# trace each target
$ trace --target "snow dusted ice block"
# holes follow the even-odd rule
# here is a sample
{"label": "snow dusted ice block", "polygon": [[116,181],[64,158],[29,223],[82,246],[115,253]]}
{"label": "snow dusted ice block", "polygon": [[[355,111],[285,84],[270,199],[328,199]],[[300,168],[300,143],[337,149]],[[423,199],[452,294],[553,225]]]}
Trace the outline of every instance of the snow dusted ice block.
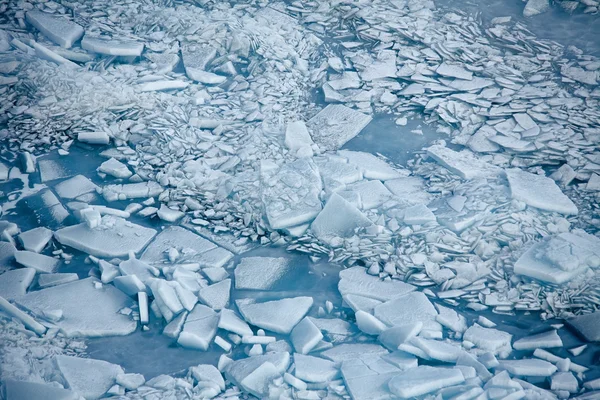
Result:
{"label": "snow dusted ice block", "polygon": [[114,384],[118,375],[124,374],[124,370],[119,366],[105,361],[60,355],[55,357],[56,363],[66,382],[71,390],[82,396],[87,400],[94,400],[103,396]]}
{"label": "snow dusted ice block", "polygon": [[231,285],[231,279],[226,279],[222,281],[203,288],[198,292],[198,296],[201,302],[216,310],[220,310],[224,308],[228,305],[230,297]]}
{"label": "snow dusted ice block", "polygon": [[79,400],[80,396],[72,391],[49,384],[32,382],[9,380],[4,381],[6,400],[22,400],[27,399],[50,400]]}
{"label": "snow dusted ice block", "polygon": [[316,166],[312,160],[300,159],[293,162],[285,164],[279,168],[267,168],[264,164],[261,176],[262,199],[270,226],[274,229],[283,229],[307,223],[311,221],[318,215],[322,208],[321,201],[319,197],[322,188],[321,179]]}
{"label": "snow dusted ice block", "polygon": [[568,320],[567,323],[581,335],[585,339],[590,342],[600,342],[600,312],[597,312],[590,314],[578,316],[574,318]]}
{"label": "snow dusted ice block", "polygon": [[107,185],[102,190],[103,197],[108,201],[124,200],[129,199],[154,197],[159,195],[163,190],[162,186],[156,182],[153,181],[149,182],[145,182],[126,184]]}
{"label": "snow dusted ice block", "polygon": [[499,368],[506,370],[512,375],[523,376],[549,377],[557,371],[557,367],[547,361],[536,359],[521,359],[519,360],[501,360]]}
{"label": "snow dusted ice block", "polygon": [[52,41],[61,46],[69,49],[73,44],[83,36],[84,30],[81,26],[63,17],[35,10],[26,13],[26,20]]}
{"label": "snow dusted ice block", "polygon": [[94,288],[96,281],[92,278],[85,279],[37,291],[15,298],[16,302],[33,313],[42,316],[47,312],[62,310],[63,316],[56,324],[68,337],[82,336],[87,337],[117,336],[131,334],[136,328],[137,324],[127,316],[117,313],[121,309],[131,305],[131,299],[112,285],[105,285],[99,289]]}
{"label": "snow dusted ice block", "polygon": [[15,260],[20,264],[26,267],[32,268],[41,273],[52,273],[57,267],[59,263],[57,259],[36,253],[28,251],[17,251],[15,254]]}
{"label": "snow dusted ice block", "polygon": [[508,355],[512,350],[511,344],[512,336],[511,334],[496,329],[483,327],[477,324],[475,324],[467,329],[463,336],[463,340],[471,342],[480,349],[491,352],[495,355]]}
{"label": "snow dusted ice block", "polygon": [[235,289],[269,290],[275,287],[289,273],[294,269],[289,259],[281,257],[280,258],[264,257],[247,257],[242,259],[240,263],[236,266],[234,273],[235,277]]}
{"label": "snow dusted ice block", "polygon": [[184,324],[183,329],[178,338],[178,344],[184,347],[206,351],[213,339],[216,333],[219,321],[219,317],[217,313],[207,306],[197,304],[187,318]]}
{"label": "snow dusted ice block", "polygon": [[373,118],[360,112],[344,106],[335,104],[337,105],[329,105],[308,121],[307,126],[311,132],[313,141],[323,150],[337,150],[350,140],[359,134],[369,123]]}
{"label": "snow dusted ice block", "polygon": [[317,326],[312,321],[309,317],[305,317],[302,321],[297,324],[291,332],[290,338],[296,351],[301,354],[307,354],[323,339],[323,335]]}
{"label": "snow dusted ice block", "polygon": [[392,197],[392,193],[378,180],[372,180],[370,181],[363,181],[348,186],[346,190],[353,192],[359,195],[361,209],[367,210],[376,208],[380,206]]}
{"label": "snow dusted ice block", "polygon": [[374,316],[389,326],[400,326],[418,322],[423,322],[423,330],[428,330],[441,331],[441,325],[435,320],[438,313],[433,305],[425,295],[421,292],[413,292],[391,300],[374,307]]}
{"label": "snow dusted ice block", "polygon": [[[234,361],[226,367],[225,372],[226,378],[250,393],[260,398],[268,397],[268,384],[274,379],[282,375],[287,369],[290,363],[290,354],[286,352],[276,352],[268,354],[253,356]],[[267,363],[267,371],[262,368]],[[263,373],[268,371],[268,374]]]}
{"label": "snow dusted ice block", "polygon": [[389,164],[372,154],[358,151],[342,150],[337,154],[348,160],[349,164],[354,165],[359,169],[365,178],[370,179],[375,179],[384,181],[399,178],[402,176],[396,169],[392,168]]}
{"label": "snow dusted ice block", "polygon": [[329,199],[323,209],[311,224],[311,229],[318,238],[324,242],[336,237],[349,237],[354,235],[356,229],[373,225],[373,224],[360,210],[340,196],[334,193]]}
{"label": "snow dusted ice block", "polygon": [[524,275],[544,281],[559,284],[567,282],[580,275],[590,267],[598,267],[600,263],[600,239],[584,232],[575,233],[563,233],[557,236],[551,237],[535,244],[520,257],[515,264],[514,269],[515,274]]}
{"label": "snow dusted ice block", "polygon": [[400,373],[389,381],[389,388],[392,393],[398,396],[402,399],[407,399],[424,395],[443,388],[463,383],[465,379],[463,375],[459,369],[433,367],[429,366],[420,366]]}
{"label": "snow dusted ice block", "polygon": [[19,240],[25,250],[30,251],[37,253],[41,252],[52,238],[54,232],[44,227],[38,227],[22,233],[18,235]]}
{"label": "snow dusted ice block", "polygon": [[127,255],[132,251],[136,253],[142,250],[151,239],[156,235],[156,231],[127,221],[121,218],[109,216],[103,216],[101,225],[94,228],[90,228],[84,223],[64,228],[56,231],[54,235],[57,241],[64,245],[72,247],[76,249],[98,257],[122,257]]}
{"label": "snow dusted ice block", "polygon": [[250,324],[274,332],[284,334],[289,334],[296,325],[308,312],[313,303],[313,297],[297,297],[293,298],[287,298],[259,303],[247,303],[243,301],[238,301],[238,308],[244,319]]}
{"label": "snow dusted ice block", "polygon": [[389,391],[388,383],[392,377],[396,376],[400,371],[398,368],[380,358],[376,358],[372,360],[363,360],[359,358],[348,360],[343,362],[341,369],[342,376],[346,385],[346,388],[350,394],[353,400],[392,399],[396,397]]}
{"label": "snow dusted ice block", "polygon": [[183,48],[182,51],[183,61],[186,74],[190,79],[200,81],[202,78],[209,63],[216,57],[217,53],[216,49],[214,47],[203,45],[205,46],[188,46]]}
{"label": "snow dusted ice block", "polygon": [[338,285],[338,290],[342,296],[346,296],[350,294],[372,298],[382,301],[386,301],[403,296],[415,290],[415,287],[400,280],[390,280],[386,281],[382,280],[377,276],[367,274],[366,268],[359,266],[354,267],[342,270],[339,274],[340,278]]}
{"label": "snow dusted ice block", "polygon": [[11,270],[0,274],[0,295],[6,299],[11,300],[19,296],[25,295],[35,276],[36,271],[32,268],[21,268],[19,269]]}
{"label": "snow dusted ice block", "polygon": [[306,382],[315,383],[322,383],[330,381],[336,378],[339,374],[339,369],[334,362],[318,357],[304,355],[296,353],[294,355],[295,372],[294,373],[296,377]]}
{"label": "snow dusted ice block", "polygon": [[394,195],[393,200],[397,201],[400,205],[400,206],[404,208],[420,204],[427,204],[431,201],[432,197],[426,190],[425,192],[424,179],[417,177],[409,176],[385,181],[384,184],[390,192]]}
{"label": "snow dusted ice block", "polygon": [[469,179],[495,177],[503,171],[500,168],[481,160],[470,151],[464,150],[457,152],[441,145],[435,145],[427,148],[427,154],[450,171],[464,179]]}
{"label": "snow dusted ice block", "polygon": [[100,54],[119,56],[131,56],[136,57],[141,55],[144,48],[144,44],[128,40],[108,39],[86,36],[81,40],[81,47],[86,50]]}
{"label": "snow dusted ice block", "polygon": [[563,343],[561,339],[556,330],[553,330],[525,337],[514,342],[512,347],[516,350],[534,350],[538,348],[549,348],[562,347]]}
{"label": "snow dusted ice block", "polygon": [[555,212],[568,215],[577,215],[578,210],[575,204],[564,194],[552,179],[541,175],[534,174],[515,168],[505,170],[511,190],[512,198],[523,202],[530,206],[543,210]]}

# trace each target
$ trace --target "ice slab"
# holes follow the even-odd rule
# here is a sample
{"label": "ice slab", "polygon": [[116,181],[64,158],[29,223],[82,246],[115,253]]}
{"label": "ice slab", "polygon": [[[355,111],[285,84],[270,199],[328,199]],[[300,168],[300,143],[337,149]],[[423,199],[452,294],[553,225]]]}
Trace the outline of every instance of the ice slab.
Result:
{"label": "ice slab", "polygon": [[355,359],[370,360],[378,360],[380,357],[389,353],[385,348],[377,344],[369,343],[345,343],[333,347],[333,348],[326,350],[321,353],[322,356],[336,363],[342,363],[346,361]]}
{"label": "ice slab", "polygon": [[205,71],[209,63],[215,58],[217,53],[215,48],[211,46],[187,46],[182,49],[183,62],[186,74],[191,80],[201,80],[202,75]]}
{"label": "ice slab", "polygon": [[369,181],[365,181],[356,183],[348,186],[346,190],[351,191],[358,194],[360,198],[360,209],[367,210],[377,208],[391,198],[392,194],[379,180],[373,180]]}
{"label": "ice slab", "polygon": [[574,393],[578,392],[579,388],[579,384],[577,379],[572,372],[558,372],[551,377],[551,391],[566,391],[570,393]]}
{"label": "ice slab", "polygon": [[99,166],[97,170],[102,173],[112,176],[116,178],[125,179],[131,177],[133,173],[129,169],[125,164],[119,161],[114,158],[110,158],[110,159],[104,162]]}
{"label": "ice slab", "polygon": [[411,206],[404,209],[404,215],[403,220],[405,224],[410,225],[421,225],[436,222],[436,217],[432,211],[424,204],[416,204],[418,205]]}
{"label": "ice slab", "polygon": [[299,150],[306,151],[307,155],[311,156],[313,152],[311,146],[314,144],[305,123],[302,121],[295,121],[287,124],[286,128],[285,137],[285,144],[288,149],[290,149],[292,153],[297,154]]}
{"label": "ice slab", "polygon": [[568,215],[576,215],[578,212],[576,205],[563,193],[553,180],[547,177],[530,173],[516,168],[505,170],[507,176],[511,191],[512,198],[523,202],[528,205],[542,210],[556,212]]}
{"label": "ice slab", "polygon": [[280,258],[266,257],[244,257],[236,267],[234,272],[236,289],[267,290],[273,289],[280,282],[284,279],[286,275],[294,269],[290,259],[281,257]]}
{"label": "ice slab", "polygon": [[54,323],[69,337],[83,336],[88,337],[95,337],[117,335],[126,335],[135,331],[137,324],[127,316],[118,313],[122,308],[131,306],[131,299],[112,285],[105,285],[97,290],[95,286],[96,281],[92,277],[37,291],[15,298],[17,303],[37,315],[42,316],[47,312],[51,312],[55,310],[62,310],[63,316],[61,320]]}
{"label": "ice slab", "polygon": [[472,72],[468,71],[460,65],[456,64],[452,64],[444,62],[438,66],[436,70],[436,73],[445,77],[457,78],[464,80],[472,80],[473,76]]}
{"label": "ice slab", "polygon": [[390,192],[394,195],[393,200],[397,201],[402,209],[404,208],[420,204],[427,204],[431,201],[432,197],[425,189],[424,182],[422,178],[410,176],[412,177],[403,177],[385,181],[385,185]]}
{"label": "ice slab", "polygon": [[357,229],[371,226],[373,224],[360,210],[340,196],[334,193],[329,199],[323,209],[311,224],[311,230],[319,239],[326,242],[336,237],[349,237],[354,235]]}
{"label": "ice slab", "polygon": [[6,270],[11,265],[14,260],[14,256],[17,251],[13,244],[8,242],[0,241],[0,270]]}
{"label": "ice slab", "polygon": [[168,251],[173,248],[177,250],[180,255],[176,261],[181,262],[201,262],[204,254],[209,251],[217,248],[217,245],[187,229],[176,226],[171,226],[160,232],[144,251],[140,258],[142,261],[153,264],[168,262]]}
{"label": "ice slab", "polygon": [[567,320],[567,323],[581,335],[585,339],[590,342],[600,342],[600,312],[596,312],[589,314],[583,315]]}
{"label": "ice slab", "polygon": [[34,400],[77,400],[80,398],[78,394],[70,390],[62,388],[49,384],[34,382],[32,382],[9,380],[4,381],[5,400],[23,400],[27,399]]}
{"label": "ice slab", "polygon": [[562,347],[563,343],[561,339],[556,330],[553,330],[545,332],[525,337],[514,342],[512,347],[516,350],[534,350],[537,348],[549,348]]}
{"label": "ice slab", "polygon": [[420,366],[400,373],[389,381],[389,387],[391,392],[403,399],[407,399],[427,394],[445,387],[456,385],[463,383],[465,379],[463,375],[459,369],[443,368],[427,366]]}
{"label": "ice slab", "polygon": [[595,265],[600,255],[600,239],[584,232],[575,233],[563,233],[557,236],[553,236],[535,244],[520,257],[515,264],[514,269],[515,274],[524,275],[544,281],[559,284],[567,282],[580,275],[588,268]]}
{"label": "ice slab", "polygon": [[219,321],[219,316],[210,308],[203,305],[197,304],[187,318],[184,324],[183,329],[178,338],[178,344],[184,347],[206,351],[213,339],[216,333]]}
{"label": "ice slab", "polygon": [[341,150],[337,153],[342,157],[347,159],[349,164],[354,165],[362,172],[364,178],[371,179],[375,179],[383,181],[399,178],[403,175],[386,162],[372,154],[364,152],[347,150]]}
{"label": "ice slab", "polygon": [[238,303],[239,311],[247,322],[252,325],[278,333],[289,334],[296,325],[308,312],[313,303],[313,297],[295,297],[293,298],[286,298],[279,300],[246,304],[246,303]]}
{"label": "ice slab", "polygon": [[56,363],[70,389],[82,396],[87,400],[93,400],[102,397],[114,384],[117,376],[124,373],[123,369],[119,366],[105,361],[60,355],[55,357]]}
{"label": "ice slab", "polygon": [[237,316],[233,310],[227,309],[223,309],[220,313],[219,328],[235,333],[243,337],[246,336],[252,336],[253,332],[246,322]]}
{"label": "ice slab", "polygon": [[19,268],[21,269],[10,270],[0,274],[0,295],[6,299],[11,300],[19,296],[25,295],[35,276],[36,270],[32,268]]}
{"label": "ice slab", "polygon": [[435,145],[427,148],[427,154],[450,171],[464,179],[470,179],[492,177],[499,175],[502,171],[501,169],[480,159],[468,150],[464,150],[457,152],[441,145]]}
{"label": "ice slab", "polygon": [[538,359],[521,359],[519,360],[501,360],[499,368],[503,369],[509,372],[510,374],[519,376],[542,377],[549,377],[557,371],[557,367],[547,361]]}
{"label": "ice slab", "polygon": [[323,339],[323,335],[318,327],[314,324],[310,318],[304,317],[293,329],[291,332],[290,339],[296,351],[301,354],[307,354]]}
{"label": "ice slab", "polygon": [[345,106],[337,105],[329,105],[308,121],[307,126],[311,132],[313,141],[323,150],[337,150],[350,140],[359,134],[368,124],[372,120],[371,116],[366,115]]}
{"label": "ice slab", "polygon": [[75,273],[51,273],[49,274],[41,274],[38,278],[38,284],[40,288],[45,288],[59,285],[71,282],[78,280],[78,275]]}
{"label": "ice slab", "polygon": [[349,163],[347,159],[342,157],[330,155],[325,155],[327,156],[314,158],[317,165],[325,187],[329,189],[334,188],[334,184],[348,184],[356,182],[362,179],[362,173],[357,165]]}
{"label": "ice slab", "polygon": [[17,251],[14,256],[17,262],[25,267],[32,268],[41,273],[52,273],[58,267],[59,261],[58,259],[33,252],[24,250],[22,251]]}
{"label": "ice slab", "polygon": [[216,310],[220,310],[224,308],[228,305],[230,299],[231,283],[231,279],[225,279],[225,280],[203,288],[199,290],[198,297],[201,302]]}
{"label": "ice slab", "polygon": [[84,30],[81,26],[63,17],[35,10],[26,13],[25,17],[27,21],[51,40],[62,47],[69,48],[83,36]]}
{"label": "ice slab", "polygon": [[421,292],[412,292],[400,297],[390,300],[375,307],[374,314],[377,318],[389,326],[400,326],[422,321],[424,330],[428,330],[441,331],[441,325],[435,319],[438,313],[433,305],[425,295]]}
{"label": "ice slab", "polygon": [[508,355],[512,349],[511,345],[512,335],[506,332],[491,328],[486,328],[476,324],[475,324],[466,330],[463,336],[463,340],[471,342],[480,349],[488,351],[496,355]]}
{"label": "ice slab", "polygon": [[392,377],[398,374],[399,369],[391,364],[380,359],[375,361],[369,360],[355,359],[346,361],[342,364],[341,371],[347,389],[353,400],[377,400],[392,399],[396,397],[389,391],[388,383]]}
{"label": "ice slab", "polygon": [[22,245],[25,250],[30,251],[37,253],[41,252],[52,238],[54,232],[44,227],[39,227],[23,232],[17,236]]}
{"label": "ice slab", "polygon": [[253,356],[235,361],[228,365],[225,370],[226,377],[244,390],[260,398],[268,397],[268,384],[275,378],[282,375],[288,367],[290,362],[290,354],[286,352],[276,352],[268,354]]}
{"label": "ice slab", "polygon": [[549,0],[528,0],[523,11],[523,16],[530,17],[544,13],[550,9],[550,4]]}
{"label": "ice slab", "polygon": [[338,289],[342,296],[350,294],[373,298],[380,301],[386,301],[403,296],[408,293],[414,291],[416,287],[399,280],[382,280],[377,276],[369,275],[366,268],[358,266],[339,271],[340,280],[338,284]]}
{"label": "ice slab", "polygon": [[85,35],[81,42],[81,47],[86,50],[96,53],[101,54],[119,56],[129,56],[136,57],[141,55],[144,48],[144,44],[128,40],[112,39],[107,39]]}
{"label": "ice slab", "polygon": [[381,332],[378,337],[379,342],[392,351],[396,351],[399,345],[409,341],[417,335],[418,335],[424,324],[420,321],[416,322],[410,323],[389,328]]}
{"label": "ice slab", "polygon": [[129,199],[155,197],[159,195],[163,190],[162,186],[156,182],[152,181],[150,182],[146,182],[123,184],[114,184],[103,187],[102,192],[103,197],[108,201],[112,201]]}
{"label": "ice slab", "polygon": [[120,218],[107,215],[103,217],[100,226],[94,228],[90,228],[84,223],[64,228],[55,232],[54,236],[61,244],[69,246],[81,251],[100,257],[122,257],[128,255],[132,250],[135,254],[142,250],[151,239],[155,236],[156,232],[154,229],[148,228],[132,223]]}
{"label": "ice slab", "polygon": [[296,353],[295,352],[294,357],[295,370],[294,375],[298,378],[306,382],[317,383],[321,383],[330,381],[336,378],[339,374],[339,370],[336,363],[319,357],[309,356]]}

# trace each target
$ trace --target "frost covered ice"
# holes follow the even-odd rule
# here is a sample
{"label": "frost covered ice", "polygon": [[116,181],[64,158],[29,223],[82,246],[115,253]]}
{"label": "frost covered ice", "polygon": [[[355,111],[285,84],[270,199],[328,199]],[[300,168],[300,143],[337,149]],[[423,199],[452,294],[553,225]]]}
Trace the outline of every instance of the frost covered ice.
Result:
{"label": "frost covered ice", "polygon": [[600,62],[597,57],[598,2],[594,0],[509,2],[375,1],[152,2],[142,6],[117,0],[30,2],[10,0],[0,5],[0,389],[5,398],[234,399],[592,399],[600,394],[599,374],[593,363],[600,346],[600,246],[598,206],[600,191]]}

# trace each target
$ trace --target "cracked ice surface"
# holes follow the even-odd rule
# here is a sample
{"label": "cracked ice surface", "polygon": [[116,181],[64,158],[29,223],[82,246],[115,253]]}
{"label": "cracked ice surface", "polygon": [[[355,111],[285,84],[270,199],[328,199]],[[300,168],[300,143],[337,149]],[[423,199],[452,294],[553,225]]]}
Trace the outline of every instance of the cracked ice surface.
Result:
{"label": "cracked ice surface", "polygon": [[600,371],[595,367],[600,337],[600,217],[600,78],[598,1],[457,2],[405,0],[224,2],[24,1],[7,0],[0,7],[0,376],[2,398],[239,399],[252,397],[278,399],[591,399],[600,396]]}

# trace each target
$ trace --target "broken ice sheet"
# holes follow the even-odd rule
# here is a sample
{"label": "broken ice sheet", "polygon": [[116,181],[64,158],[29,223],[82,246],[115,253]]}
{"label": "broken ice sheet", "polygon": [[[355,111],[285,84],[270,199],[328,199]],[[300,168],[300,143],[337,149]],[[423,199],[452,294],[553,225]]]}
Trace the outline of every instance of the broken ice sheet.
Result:
{"label": "broken ice sheet", "polygon": [[321,111],[307,122],[307,126],[311,132],[312,139],[322,150],[337,150],[354,137],[371,121],[371,117],[342,105],[329,105]]}

